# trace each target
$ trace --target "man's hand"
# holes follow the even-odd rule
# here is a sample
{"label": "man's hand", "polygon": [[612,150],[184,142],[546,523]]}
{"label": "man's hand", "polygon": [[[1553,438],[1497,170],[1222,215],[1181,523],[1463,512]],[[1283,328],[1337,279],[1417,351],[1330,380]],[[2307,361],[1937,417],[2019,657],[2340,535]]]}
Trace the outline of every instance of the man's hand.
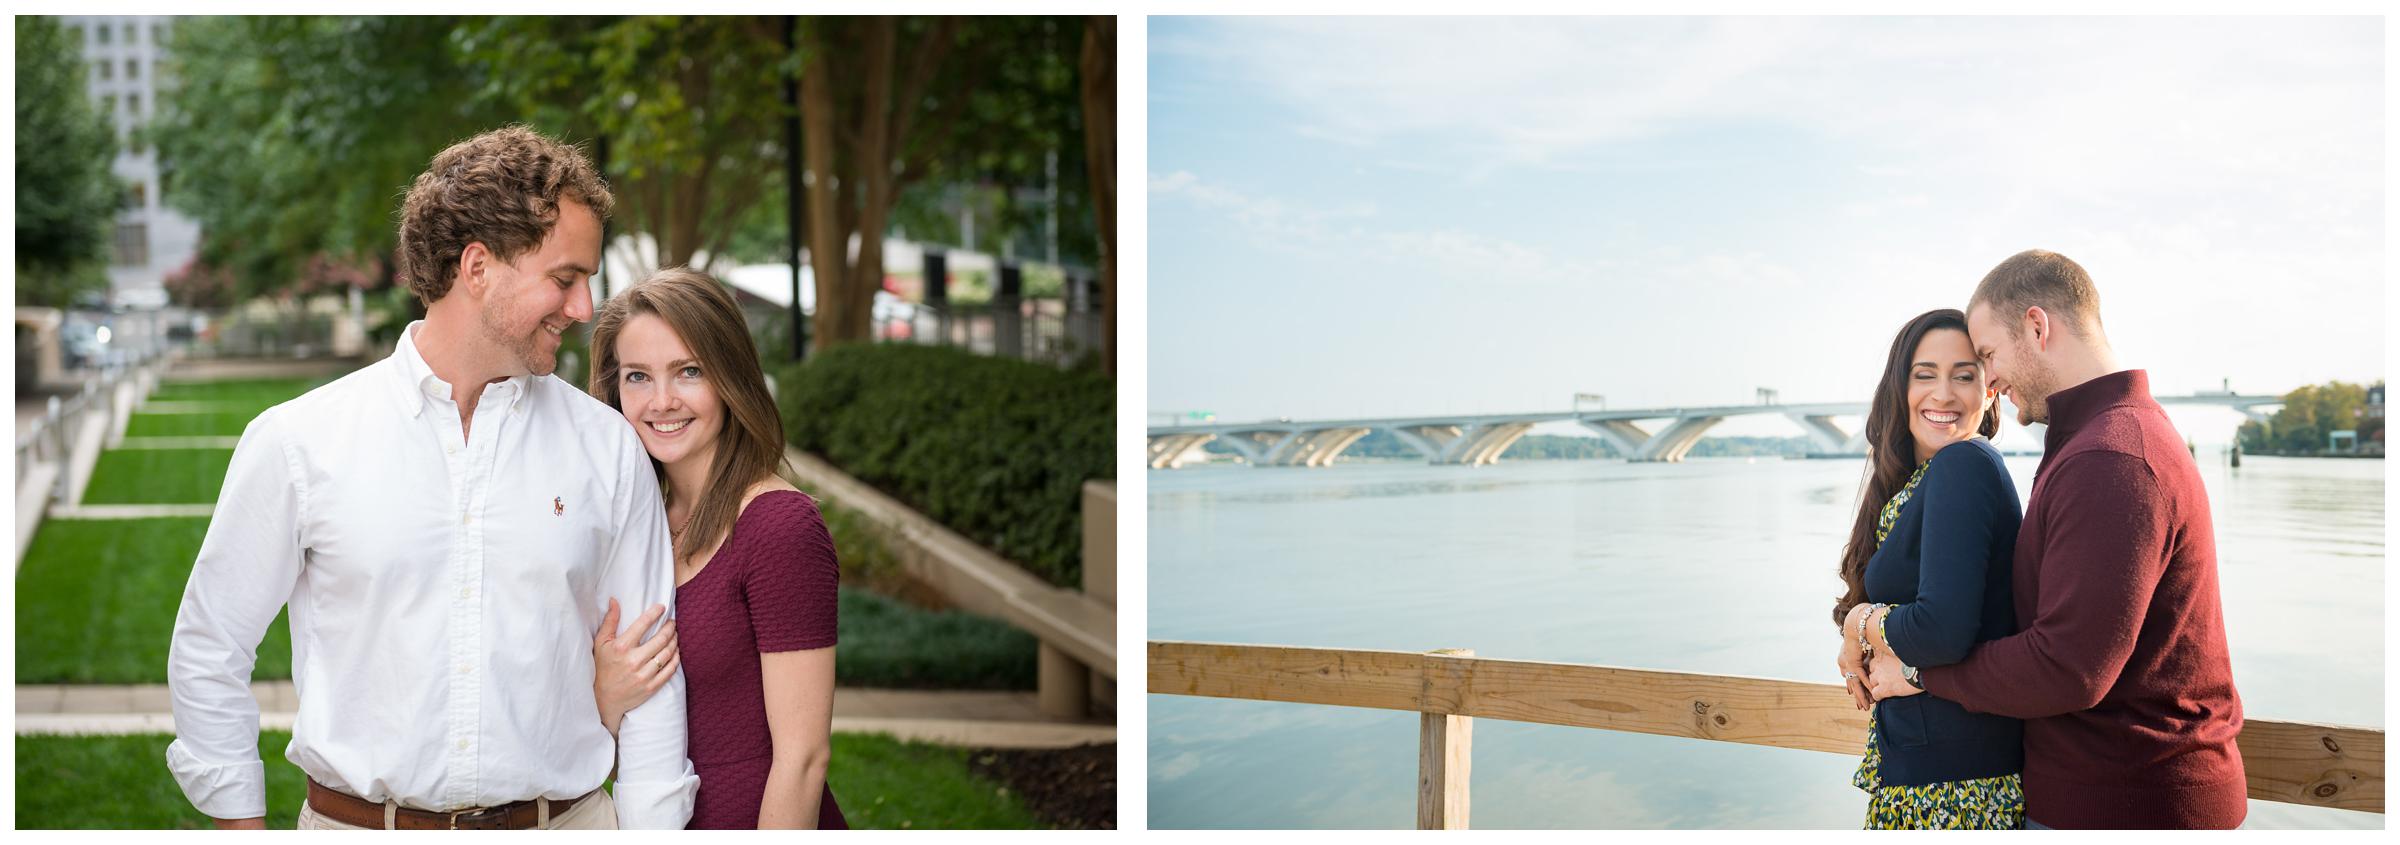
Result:
{"label": "man's hand", "polygon": [[244,819],[211,819],[216,828],[226,830],[266,830],[263,816]]}
{"label": "man's hand", "polygon": [[1909,683],[1903,677],[1903,662],[1887,648],[1879,652],[1870,663],[1867,684],[1868,690],[1875,700],[1879,700],[1917,695],[1925,691]]}

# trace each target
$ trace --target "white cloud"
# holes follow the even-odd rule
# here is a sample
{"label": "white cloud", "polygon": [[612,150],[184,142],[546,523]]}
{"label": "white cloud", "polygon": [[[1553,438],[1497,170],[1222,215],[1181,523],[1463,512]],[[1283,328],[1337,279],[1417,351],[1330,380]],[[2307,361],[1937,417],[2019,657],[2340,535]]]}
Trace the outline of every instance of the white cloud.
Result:
{"label": "white cloud", "polygon": [[1959,177],[2002,173],[2028,190],[2104,198],[2116,193],[2214,186],[2269,192],[2352,181],[2363,192],[2380,186],[2380,121],[2354,119],[2381,111],[2379,21],[2371,18],[2188,19],[1770,18],[1267,18],[1213,26],[1167,40],[1164,48],[1200,60],[1291,108],[1299,135],[1381,150],[1426,145],[1456,145],[1490,167],[1574,168],[1613,144],[1734,119],[1785,126],[1881,151],[1884,173]]}
{"label": "white cloud", "polygon": [[1265,245],[1288,250],[1339,251],[1359,257],[1422,264],[1446,274],[1470,274],[1498,281],[1548,281],[1563,278],[1567,267],[1542,249],[1507,238],[1477,233],[1454,227],[1424,229],[1375,227],[1376,205],[1362,201],[1328,209],[1250,193],[1208,181],[1186,170],[1153,175],[1149,183],[1152,200],[1179,200],[1224,217],[1258,238]]}

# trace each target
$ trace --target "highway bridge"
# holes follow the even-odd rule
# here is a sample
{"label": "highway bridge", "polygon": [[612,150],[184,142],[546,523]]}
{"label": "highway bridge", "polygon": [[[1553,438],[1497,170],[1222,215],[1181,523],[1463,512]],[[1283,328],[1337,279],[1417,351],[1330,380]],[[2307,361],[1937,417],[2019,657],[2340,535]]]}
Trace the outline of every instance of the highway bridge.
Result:
{"label": "highway bridge", "polygon": [[[1298,421],[1283,419],[1245,423],[1216,423],[1152,426],[1148,432],[1148,465],[1167,470],[1201,459],[1203,445],[1220,439],[1253,467],[1320,467],[1330,465],[1345,449],[1374,430],[1386,430],[1435,465],[1489,465],[1536,424],[1573,421],[1591,430],[1619,453],[1639,462],[1680,462],[1708,429],[1733,416],[1782,415],[1797,424],[1822,454],[1864,454],[1863,434],[1842,427],[1841,418],[1864,419],[1867,402],[1814,404],[1764,404],[1612,410],[1577,410],[1537,413]],[[2202,392],[2186,396],[2156,396],[2161,405],[2225,406],[2261,420],[2283,401],[2281,396]]]}

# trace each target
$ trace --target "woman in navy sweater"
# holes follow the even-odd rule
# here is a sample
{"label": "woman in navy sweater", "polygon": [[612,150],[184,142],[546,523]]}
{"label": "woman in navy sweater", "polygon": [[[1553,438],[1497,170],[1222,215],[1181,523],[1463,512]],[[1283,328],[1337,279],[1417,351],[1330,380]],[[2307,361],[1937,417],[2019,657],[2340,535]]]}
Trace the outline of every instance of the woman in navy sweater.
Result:
{"label": "woman in navy sweater", "polygon": [[1837,662],[1858,707],[1874,709],[1865,753],[1853,782],[1870,796],[1866,828],[2015,828],[2023,824],[2022,723],[2015,719],[1967,711],[1957,703],[1926,694],[1872,701],[1863,680],[1864,657],[1886,649],[1914,670],[1960,662],[1976,643],[2012,634],[2011,560],[2022,513],[2016,491],[1990,438],[1997,430],[1994,399],[1968,338],[1964,314],[1943,308],[1912,319],[1895,338],[1865,425],[1870,470],[1840,570],[1847,591],[1834,610],[1843,643]]}

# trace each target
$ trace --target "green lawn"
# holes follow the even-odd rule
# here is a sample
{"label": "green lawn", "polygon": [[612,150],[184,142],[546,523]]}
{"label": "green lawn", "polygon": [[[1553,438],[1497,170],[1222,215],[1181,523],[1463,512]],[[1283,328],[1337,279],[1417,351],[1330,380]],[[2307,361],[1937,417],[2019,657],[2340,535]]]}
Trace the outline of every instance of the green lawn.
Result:
{"label": "green lawn", "polygon": [[[74,737],[19,735],[16,744],[16,819],[20,829],[103,828],[129,829],[206,828],[209,820],[191,807],[167,769],[163,754],[172,737],[165,735]],[[828,778],[851,825],[858,828],[1031,828],[1040,824],[1033,814],[996,784],[971,774],[964,749],[896,741],[884,735],[835,734]],[[267,761],[269,827],[293,828],[305,793],[305,777],[282,757],[290,734],[271,730],[261,734],[262,757]]]}
{"label": "green lawn", "polygon": [[126,431],[126,437],[149,437],[240,436],[252,419],[265,410],[265,405],[254,410],[189,414],[164,414],[134,413],[129,419]]}
{"label": "green lawn", "polygon": [[[163,683],[175,615],[208,521],[205,517],[125,520],[47,520],[41,525],[16,576],[16,683]],[[256,679],[289,679],[290,647],[286,622],[279,616],[259,649]]]}
{"label": "green lawn", "polygon": [[208,504],[216,500],[233,453],[231,449],[104,450],[99,456],[81,504]]}
{"label": "green lawn", "polygon": [[152,401],[195,402],[236,402],[257,404],[262,408],[296,397],[321,384],[329,383],[331,379],[260,379],[201,382],[177,382],[161,383],[148,398]]}
{"label": "green lawn", "polygon": [[[18,574],[17,683],[163,683],[174,616],[208,522],[204,517],[127,520],[49,520],[41,526]],[[1035,673],[1034,638],[995,621],[956,612],[930,612],[865,591],[842,589],[837,683],[847,686],[902,688],[1032,689]],[[260,648],[256,679],[289,679],[290,649],[286,625],[279,619]]]}

